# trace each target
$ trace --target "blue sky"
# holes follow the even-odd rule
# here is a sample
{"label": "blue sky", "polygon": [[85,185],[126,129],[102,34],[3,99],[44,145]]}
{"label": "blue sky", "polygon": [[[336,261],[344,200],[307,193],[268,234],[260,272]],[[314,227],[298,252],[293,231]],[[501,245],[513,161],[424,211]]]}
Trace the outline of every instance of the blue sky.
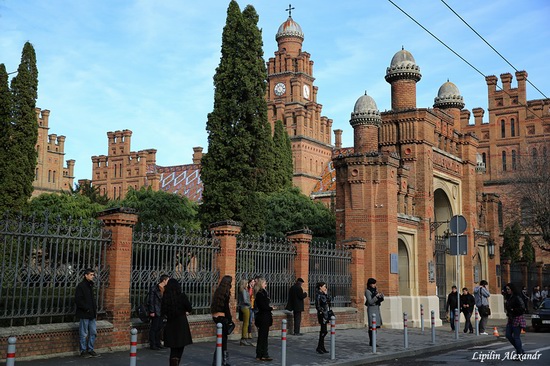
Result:
{"label": "blue sky", "polygon": [[[76,159],[75,179],[91,178],[91,155],[107,154],[107,131],[132,129],[132,150],[157,149],[157,165],[191,164],[192,146],[202,146],[207,149],[206,119],[213,106],[213,77],[220,58],[221,36],[229,0],[0,0],[0,62],[5,64],[9,72],[17,70],[24,41],[30,41],[35,46],[39,71],[39,94],[37,106],[51,111],[49,132],[67,136],[65,159]],[[487,108],[487,87],[484,78],[433,38],[386,0],[292,0],[293,19],[301,25],[305,35],[303,50],[309,52],[314,63],[315,85],[319,87],[318,100],[323,106],[323,114],[334,120],[333,129],[343,129],[343,146],[352,146],[353,138],[349,120],[355,102],[366,90],[375,100],[381,111],[391,109],[390,86],[384,80],[385,70],[394,54],[403,46],[413,54],[423,76],[417,87],[417,107],[431,107],[440,86],[448,79],[458,85],[468,110],[477,107]],[[547,0],[446,0],[446,2],[518,69],[528,71],[529,80],[546,94],[550,96],[550,75],[548,71],[550,28],[548,20],[550,4]],[[487,76],[515,71],[469,29],[439,0],[392,0]],[[248,3],[255,7],[260,17],[259,27],[263,29],[264,59],[271,57],[277,48],[274,34],[287,17],[288,0],[249,0],[238,2],[242,10]],[[529,86],[527,99],[542,99],[542,95]]]}

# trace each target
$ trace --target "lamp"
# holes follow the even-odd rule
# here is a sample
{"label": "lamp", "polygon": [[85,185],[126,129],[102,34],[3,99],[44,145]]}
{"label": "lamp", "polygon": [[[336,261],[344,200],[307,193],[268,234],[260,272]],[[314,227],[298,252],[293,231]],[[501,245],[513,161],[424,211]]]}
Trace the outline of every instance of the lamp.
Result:
{"label": "lamp", "polygon": [[493,239],[488,239],[487,245],[488,249],[488,254],[490,259],[493,259],[495,255],[495,243]]}

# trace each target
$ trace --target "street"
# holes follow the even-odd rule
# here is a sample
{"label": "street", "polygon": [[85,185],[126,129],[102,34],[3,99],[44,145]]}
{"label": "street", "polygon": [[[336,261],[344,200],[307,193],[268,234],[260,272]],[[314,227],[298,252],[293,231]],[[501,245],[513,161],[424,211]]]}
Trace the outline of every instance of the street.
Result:
{"label": "street", "polygon": [[[505,365],[516,361],[511,360],[514,349],[510,343],[504,337],[502,333],[500,338],[488,344],[470,347],[463,349],[448,350],[436,353],[424,354],[413,357],[392,360],[373,364],[379,366],[407,364],[409,366],[442,365],[449,364],[460,365],[468,363],[483,363],[483,365]],[[531,354],[533,358],[539,358],[536,360],[526,360],[522,361],[522,365],[550,365],[550,331],[544,331],[539,333],[529,332],[521,336],[524,348],[527,354]]]}

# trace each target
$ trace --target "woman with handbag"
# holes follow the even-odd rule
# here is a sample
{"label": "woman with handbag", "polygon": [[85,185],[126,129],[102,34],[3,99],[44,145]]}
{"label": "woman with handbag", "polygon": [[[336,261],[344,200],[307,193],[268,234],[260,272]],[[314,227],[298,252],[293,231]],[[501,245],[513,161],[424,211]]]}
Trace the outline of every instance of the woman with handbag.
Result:
{"label": "woman with handbag", "polygon": [[166,316],[167,320],[164,330],[164,342],[165,346],[170,347],[170,353],[169,366],[178,366],[180,362],[185,346],[192,344],[192,338],[188,321],[187,314],[192,313],[192,307],[186,295],[182,292],[180,283],[175,279],[169,279],[164,289],[161,305],[161,313]]}
{"label": "woman with handbag", "polygon": [[372,314],[376,315],[376,329],[380,328],[382,324],[382,318],[380,312],[380,305],[384,300],[384,294],[377,291],[376,279],[370,277],[367,282],[367,288],[365,292],[366,301],[365,304],[367,308],[369,328],[368,332],[369,336],[369,346],[372,346]]}
{"label": "woman with handbag", "polygon": [[269,355],[268,350],[268,345],[269,327],[273,325],[272,309],[268,292],[267,291],[267,281],[263,278],[258,278],[255,285],[255,306],[258,311],[255,317],[255,324],[258,329],[258,337],[256,349],[256,360],[261,361],[272,361],[272,359]]}
{"label": "woman with handbag", "polygon": [[[224,275],[212,298],[211,311],[212,318],[215,324],[220,323],[222,324],[222,351],[223,353],[222,366],[231,366],[228,362],[227,340],[228,336],[231,332],[230,329],[234,327],[229,305],[230,299],[230,292],[232,284],[232,277],[228,275]],[[213,366],[216,364],[216,351],[215,349],[213,360]]]}
{"label": "woman with handbag", "polygon": [[330,301],[330,296],[328,295],[328,291],[326,282],[318,282],[316,285],[315,306],[317,311],[317,315],[318,321],[320,325],[320,330],[318,344],[316,350],[317,353],[322,354],[328,353],[324,345],[324,339],[328,332],[327,329],[327,325],[330,320],[332,313]]}
{"label": "woman with handbag", "polygon": [[250,295],[248,291],[248,282],[246,279],[242,279],[239,283],[238,301],[237,302],[239,318],[243,322],[242,327],[242,333],[240,343],[241,346],[249,346],[253,345],[248,341],[248,332],[250,317],[250,306],[251,304]]}
{"label": "woman with handbag", "polygon": [[479,334],[484,335],[488,335],[486,329],[488,317],[491,313],[490,312],[489,303],[488,299],[490,296],[489,290],[487,288],[489,283],[485,280],[481,280],[478,287],[477,285],[474,289],[474,293],[475,303],[478,308],[481,319],[479,325]]}

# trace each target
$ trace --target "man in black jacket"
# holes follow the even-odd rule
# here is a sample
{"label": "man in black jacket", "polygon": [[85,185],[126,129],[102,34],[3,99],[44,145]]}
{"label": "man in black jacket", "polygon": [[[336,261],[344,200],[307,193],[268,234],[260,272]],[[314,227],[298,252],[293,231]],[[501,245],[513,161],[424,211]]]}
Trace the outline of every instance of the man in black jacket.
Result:
{"label": "man in black jacket", "polygon": [[159,283],[152,286],[149,292],[147,303],[148,312],[151,319],[150,325],[149,338],[150,348],[153,350],[158,350],[162,348],[160,341],[160,334],[163,324],[163,320],[161,312],[162,294],[163,296],[164,289],[169,279],[169,275],[160,275]]}
{"label": "man in black jacket", "polygon": [[293,311],[294,327],[294,335],[301,336],[300,330],[301,320],[301,315],[304,310],[304,300],[307,296],[307,293],[303,291],[302,286],[304,282],[303,278],[298,278],[293,286],[289,290],[288,302],[286,308],[288,311]]}
{"label": "man in black jacket", "polygon": [[450,322],[451,328],[454,332],[455,328],[455,311],[458,307],[458,296],[457,287],[453,285],[452,290],[449,294],[447,299],[446,310],[449,315]]}
{"label": "man in black jacket", "polygon": [[80,346],[80,356],[85,358],[90,357],[98,357],[99,355],[94,350],[94,345],[97,333],[96,328],[97,305],[94,296],[93,289],[95,274],[94,270],[89,268],[84,271],[84,280],[77,285],[75,293],[76,313],[76,318],[80,320],[79,326]]}

